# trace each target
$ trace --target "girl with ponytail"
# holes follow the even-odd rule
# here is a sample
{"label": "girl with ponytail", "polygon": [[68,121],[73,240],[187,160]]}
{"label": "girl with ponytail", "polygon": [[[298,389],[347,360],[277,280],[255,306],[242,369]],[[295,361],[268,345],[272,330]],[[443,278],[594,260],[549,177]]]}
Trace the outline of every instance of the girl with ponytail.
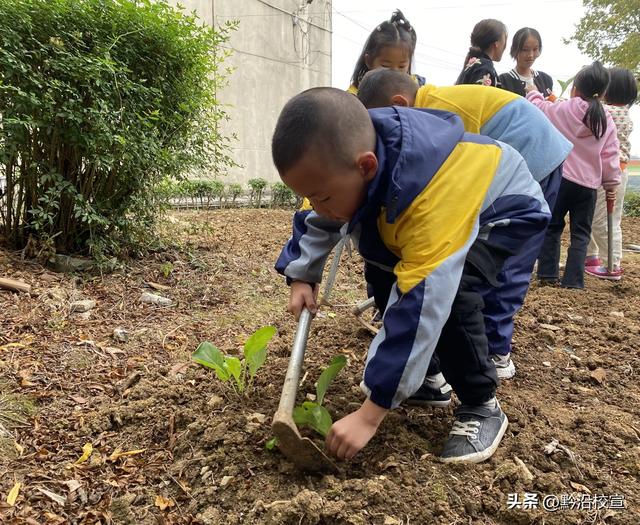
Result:
{"label": "girl with ponytail", "polygon": [[499,62],[506,48],[507,42],[507,28],[503,22],[493,19],[485,19],[476,24],[470,36],[471,45],[466,56],[463,69],[456,81],[456,85],[463,84],[477,84],[489,86],[500,87],[499,79],[494,66],[494,61]]}
{"label": "girl with ponytail", "polygon": [[560,238],[565,225],[564,218],[568,211],[570,219],[570,247],[561,286],[569,288],[584,288],[585,257],[590,239],[592,221],[596,203],[597,189],[602,186],[610,199],[615,197],[615,189],[620,184],[621,174],[619,159],[619,145],[613,120],[602,104],[609,82],[609,73],[599,61],[581,69],[574,79],[570,100],[550,102],[533,86],[527,94],[527,99],[543,111],[549,119],[564,136],[573,143],[574,147],[564,163],[562,180],[550,223],[538,262],[538,278],[542,281],[556,282],[559,278]]}
{"label": "girl with ponytail", "polygon": [[[417,41],[417,36],[415,30],[400,10],[395,10],[389,21],[384,21],[373,30],[366,42],[354,69],[348,91],[356,95],[361,80],[368,71],[382,67],[411,74],[411,64]],[[425,79],[417,75],[413,75],[419,86],[424,85]]]}

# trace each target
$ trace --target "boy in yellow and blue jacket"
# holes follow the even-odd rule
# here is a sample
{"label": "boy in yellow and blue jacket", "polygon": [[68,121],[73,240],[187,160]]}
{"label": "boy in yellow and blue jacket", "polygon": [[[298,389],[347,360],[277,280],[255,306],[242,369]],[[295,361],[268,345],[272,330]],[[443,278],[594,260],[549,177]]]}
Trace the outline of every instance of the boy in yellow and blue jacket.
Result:
{"label": "boy in yellow and blue jacket", "polygon": [[[358,96],[367,109],[394,105],[450,111],[460,116],[467,132],[478,133],[508,144],[522,155],[533,177],[540,185],[549,207],[553,209],[562,177],[562,165],[572,149],[572,144],[561,134],[541,111],[521,96],[498,88],[475,85],[464,85],[437,87],[433,85],[417,86],[410,77],[399,72],[386,69],[379,69],[368,72],[362,79]],[[484,312],[490,354],[496,365],[498,377],[504,380],[515,375],[515,366],[511,357],[511,342],[514,328],[513,317],[521,307],[529,287],[532,271],[546,234],[542,231],[530,239],[518,254],[508,259],[497,278],[498,286],[487,288],[483,294],[485,303]],[[428,375],[433,376],[437,371],[437,360],[431,367]],[[384,294],[384,288],[375,292]]]}
{"label": "boy in yellow and blue jacket", "polygon": [[[488,355],[481,290],[495,281],[505,259],[519,251],[528,238],[545,228],[551,215],[538,184],[534,181],[521,156],[511,146],[465,132],[460,118],[451,113],[395,107],[367,111],[354,96],[333,88],[313,88],[291,99],[280,114],[272,142],[273,159],[283,181],[299,195],[308,198],[314,209],[296,213],[293,233],[275,265],[291,284],[290,310],[298,316],[303,306],[313,307],[313,287],[320,282],[323,264],[344,229],[353,238],[367,264],[393,271],[396,280],[383,316],[383,327],[371,343],[361,386],[368,397],[359,409],[334,423],[327,437],[327,448],[339,458],[351,458],[371,439],[387,412],[414,394],[422,386],[432,354],[437,353],[444,373],[462,403],[440,458],[444,462],[476,462],[485,460],[495,452],[509,423],[495,396],[497,381],[495,367]],[[326,222],[318,227],[318,217]]]}

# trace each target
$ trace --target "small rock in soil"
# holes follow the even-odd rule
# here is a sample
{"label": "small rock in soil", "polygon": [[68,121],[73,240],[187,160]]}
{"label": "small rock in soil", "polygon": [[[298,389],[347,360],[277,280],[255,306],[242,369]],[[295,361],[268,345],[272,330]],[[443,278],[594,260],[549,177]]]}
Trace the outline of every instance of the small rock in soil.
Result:
{"label": "small rock in soil", "polygon": [[545,361],[541,363],[543,364],[543,366],[547,367],[551,367],[551,363],[549,361]]}
{"label": "small rock in soil", "polygon": [[121,328],[115,328],[112,335],[115,340],[121,342],[127,342],[129,337],[128,333],[125,329]]}
{"label": "small rock in soil", "polygon": [[87,312],[92,309],[96,307],[96,301],[88,299],[84,300],[75,301],[70,304],[70,308],[71,312],[80,313]]}
{"label": "small rock in soil", "polygon": [[624,313],[620,311],[611,311],[610,314],[610,316],[621,318],[624,318]]}
{"label": "small rock in soil", "polygon": [[233,476],[223,476],[223,477],[220,482],[220,486],[221,488],[225,488],[230,484],[233,479]]}
{"label": "small rock in soil", "polygon": [[590,377],[595,380],[598,384],[602,384],[606,379],[606,371],[602,368],[597,368],[597,369],[591,372]]}
{"label": "small rock in soil", "polygon": [[223,398],[215,394],[211,396],[207,402],[207,405],[211,407],[215,407],[223,403]]}
{"label": "small rock in soil", "polygon": [[145,292],[141,295],[140,300],[141,302],[146,303],[162,306],[169,306],[173,304],[173,302],[171,299],[154,294],[147,292]]}
{"label": "small rock in soil", "polygon": [[519,468],[519,475],[522,480],[526,482],[533,481],[534,477],[529,469],[521,459],[514,455],[514,462]]}
{"label": "small rock in soil", "polygon": [[248,416],[247,415],[247,420],[254,423],[258,423],[261,424],[265,422],[267,417],[266,415],[259,413],[253,413]]}
{"label": "small rock in soil", "polygon": [[90,259],[85,259],[56,254],[49,260],[49,265],[55,273],[68,273],[87,270],[92,268],[94,261]]}
{"label": "small rock in soil", "polygon": [[554,325],[543,323],[542,322],[539,326],[540,328],[552,331],[558,331],[562,330],[562,328]]}

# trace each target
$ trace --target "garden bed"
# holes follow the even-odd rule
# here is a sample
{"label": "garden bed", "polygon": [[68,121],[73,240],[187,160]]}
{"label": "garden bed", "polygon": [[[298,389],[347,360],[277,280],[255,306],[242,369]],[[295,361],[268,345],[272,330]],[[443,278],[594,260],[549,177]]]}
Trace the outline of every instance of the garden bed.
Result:
{"label": "garden bed", "polygon": [[[210,212],[173,212],[161,235],[181,242],[128,265],[127,270],[101,276],[55,274],[10,252],[0,252],[0,276],[23,280],[32,285],[32,296],[0,291],[0,423],[10,432],[0,437],[0,522],[19,523],[385,524],[640,524],[640,299],[640,256],[625,253],[625,279],[617,284],[588,278],[585,292],[533,286],[517,322],[514,342],[517,377],[501,384],[498,395],[511,422],[503,442],[492,459],[476,466],[447,466],[436,460],[451,424],[453,409],[400,409],[390,414],[371,443],[336,475],[302,474],[278,452],[266,449],[296,324],[286,311],[288,291],[272,266],[291,229],[289,211],[236,209]],[[350,315],[350,308],[365,297],[359,258],[355,255],[342,261],[331,306],[313,322],[299,399],[312,392],[320,370],[336,355],[345,355],[349,363],[332,384],[325,403],[335,418],[347,414],[363,400],[358,386],[370,334]],[[226,353],[237,353],[248,335],[267,323],[278,327],[266,361],[247,396],[242,398],[217,380],[213,372],[190,362],[190,356],[200,342],[208,339]],[[601,510],[542,510],[545,494],[584,504],[588,495],[609,498]],[[539,509],[509,508],[510,493],[523,500],[525,493],[538,494]],[[627,241],[640,245],[640,219],[626,219],[623,225]],[[172,299],[172,306],[162,307],[139,302],[142,292],[152,292]],[[98,305],[85,314],[70,311],[71,301],[92,298]],[[20,482],[14,507],[6,503],[7,495]],[[127,341],[114,339],[115,328],[127,331]],[[620,501],[612,496],[624,496],[625,509],[616,509]]]}

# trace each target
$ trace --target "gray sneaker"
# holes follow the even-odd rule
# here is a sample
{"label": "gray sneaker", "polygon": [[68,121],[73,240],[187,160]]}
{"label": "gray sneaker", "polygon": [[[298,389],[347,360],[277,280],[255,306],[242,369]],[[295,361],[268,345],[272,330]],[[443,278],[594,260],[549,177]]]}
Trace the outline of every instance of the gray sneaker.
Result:
{"label": "gray sneaker", "polygon": [[495,398],[480,406],[461,405],[455,412],[456,419],[440,457],[440,461],[450,463],[478,463],[491,457],[499,445],[508,425],[508,420],[496,398]]}
{"label": "gray sneaker", "polygon": [[497,377],[500,379],[510,379],[515,376],[516,372],[515,366],[511,358],[511,353],[505,354],[507,355],[491,354],[490,356],[494,363],[496,369]]}
{"label": "gray sneaker", "polygon": [[451,403],[452,387],[446,381],[442,373],[426,376],[423,385],[410,397],[403,403],[408,406],[431,407],[446,407]]}

